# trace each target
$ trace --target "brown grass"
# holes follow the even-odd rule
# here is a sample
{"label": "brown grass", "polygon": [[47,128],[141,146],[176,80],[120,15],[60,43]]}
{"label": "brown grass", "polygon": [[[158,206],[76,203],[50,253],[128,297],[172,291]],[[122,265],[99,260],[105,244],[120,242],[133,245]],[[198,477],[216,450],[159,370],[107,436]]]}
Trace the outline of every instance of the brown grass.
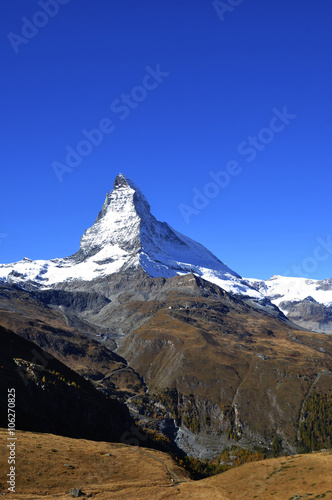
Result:
{"label": "brown grass", "polygon": [[[71,439],[53,435],[17,431],[16,493],[8,493],[4,496],[13,499],[67,499],[72,498],[68,493],[71,488],[80,488],[85,494],[83,498],[92,498],[100,500],[121,499],[131,500],[148,499],[207,499],[234,500],[269,499],[288,500],[297,496],[308,499],[319,498],[332,499],[332,454],[324,452],[261,461],[247,464],[213,477],[198,481],[189,480],[187,472],[182,469],[166,454],[153,450],[120,444]],[[6,475],[8,471],[7,456],[7,431],[3,429],[0,432],[0,493],[6,493]]]}

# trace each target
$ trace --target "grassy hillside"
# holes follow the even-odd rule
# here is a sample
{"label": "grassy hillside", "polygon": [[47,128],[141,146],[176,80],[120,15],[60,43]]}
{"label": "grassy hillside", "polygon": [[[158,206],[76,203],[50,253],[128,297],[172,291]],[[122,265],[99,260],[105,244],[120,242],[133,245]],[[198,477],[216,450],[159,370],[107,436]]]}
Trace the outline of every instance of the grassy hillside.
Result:
{"label": "grassy hillside", "polygon": [[[167,454],[150,449],[126,445],[66,438],[52,435],[17,431],[18,461],[17,491],[10,498],[36,500],[42,498],[55,500],[72,498],[68,493],[71,488],[78,488],[85,494],[82,498],[94,498],[100,500],[121,499],[130,500],[151,499],[156,500],[163,499],[246,500],[260,499],[295,500],[324,498],[328,500],[332,498],[332,455],[327,451],[266,460],[245,464],[213,477],[197,481],[191,480],[185,470],[177,465]],[[7,451],[6,447],[7,429],[0,429],[0,493],[4,493],[6,489]]]}

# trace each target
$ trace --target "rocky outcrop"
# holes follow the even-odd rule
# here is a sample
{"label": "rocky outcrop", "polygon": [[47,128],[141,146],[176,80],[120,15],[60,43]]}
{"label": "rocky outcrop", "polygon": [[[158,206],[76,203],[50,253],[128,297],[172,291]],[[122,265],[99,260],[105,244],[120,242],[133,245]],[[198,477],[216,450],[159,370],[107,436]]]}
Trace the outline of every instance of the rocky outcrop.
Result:
{"label": "rocky outcrop", "polygon": [[325,305],[318,302],[311,297],[308,297],[301,301],[284,301],[279,304],[280,308],[282,308],[289,319],[300,326],[309,330],[323,333],[332,334],[332,306]]}

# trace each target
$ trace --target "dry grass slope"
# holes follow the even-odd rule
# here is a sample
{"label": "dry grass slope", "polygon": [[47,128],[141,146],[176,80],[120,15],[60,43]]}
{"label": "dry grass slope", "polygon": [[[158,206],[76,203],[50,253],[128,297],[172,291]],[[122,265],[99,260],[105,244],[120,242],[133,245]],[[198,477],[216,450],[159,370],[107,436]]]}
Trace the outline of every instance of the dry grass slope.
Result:
{"label": "dry grass slope", "polygon": [[[71,439],[53,435],[17,431],[17,483],[16,494],[8,493],[8,498],[20,500],[47,498],[56,500],[72,498],[68,493],[71,488],[79,488],[86,494],[82,497],[100,500],[121,499],[131,500],[148,499],[210,499],[231,500],[272,499],[285,500],[306,498],[310,500],[316,498],[332,499],[332,454],[324,452],[286,457],[247,464],[213,477],[198,481],[190,480],[185,470],[181,469],[167,454],[153,450],[118,444]],[[0,494],[6,493],[7,454],[6,443],[7,431],[3,428],[0,432]]]}

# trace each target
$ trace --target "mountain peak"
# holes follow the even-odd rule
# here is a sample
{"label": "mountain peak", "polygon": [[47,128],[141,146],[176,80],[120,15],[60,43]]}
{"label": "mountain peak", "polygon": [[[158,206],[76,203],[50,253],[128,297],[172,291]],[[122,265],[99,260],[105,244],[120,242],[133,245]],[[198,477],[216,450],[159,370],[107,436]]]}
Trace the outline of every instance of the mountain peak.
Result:
{"label": "mountain peak", "polygon": [[153,277],[172,277],[178,274],[194,273],[200,276],[206,275],[207,269],[209,278],[213,281],[222,277],[227,280],[236,280],[240,277],[203,246],[178,232],[165,222],[160,222],[152,215],[149,204],[142,192],[133,181],[120,172],[114,181],[114,189],[107,195],[102,209],[93,225],[85,231],[81,239],[80,250],[74,257],[81,262],[91,258],[103,265],[112,264],[112,268],[124,271],[128,269],[140,267],[148,274]]}
{"label": "mountain peak", "polygon": [[113,185],[114,190],[119,188],[126,187],[133,187],[134,183],[122,173],[119,173],[117,177],[115,179]]}
{"label": "mountain peak", "polygon": [[133,181],[123,174],[119,173],[115,179],[113,185],[113,191],[107,194],[105,202],[110,199],[113,192],[115,191],[119,191],[119,196],[127,197],[127,192],[125,190],[132,191],[135,208],[139,209],[139,201],[145,206],[145,210],[150,211],[150,206],[144,195],[140,189]]}
{"label": "mountain peak", "polygon": [[127,177],[121,173],[115,179],[113,185],[113,190],[107,193],[102,209],[99,213],[93,225],[85,231],[81,239],[80,251],[76,255],[80,259],[89,257],[101,252],[107,259],[120,256],[119,250],[132,253],[137,251],[141,248],[141,244],[139,234],[142,220],[148,220],[151,216],[150,207],[145,197],[139,188]]}
{"label": "mountain peak", "polygon": [[[201,244],[178,232],[165,222],[158,221],[151,213],[150,206],[142,192],[128,177],[121,173],[114,180],[113,190],[107,194],[104,204],[93,225],[86,230],[81,239],[79,251],[70,257],[48,261],[32,261],[5,266],[0,266],[0,278],[19,276],[18,281],[28,279],[33,281],[40,286],[51,286],[58,283],[75,280],[88,281],[109,276],[115,273],[138,269],[143,271],[151,277],[170,277],[192,273],[225,288],[228,291],[247,293],[248,289],[239,275],[230,269]],[[259,295],[255,290],[250,289],[255,295]]]}

